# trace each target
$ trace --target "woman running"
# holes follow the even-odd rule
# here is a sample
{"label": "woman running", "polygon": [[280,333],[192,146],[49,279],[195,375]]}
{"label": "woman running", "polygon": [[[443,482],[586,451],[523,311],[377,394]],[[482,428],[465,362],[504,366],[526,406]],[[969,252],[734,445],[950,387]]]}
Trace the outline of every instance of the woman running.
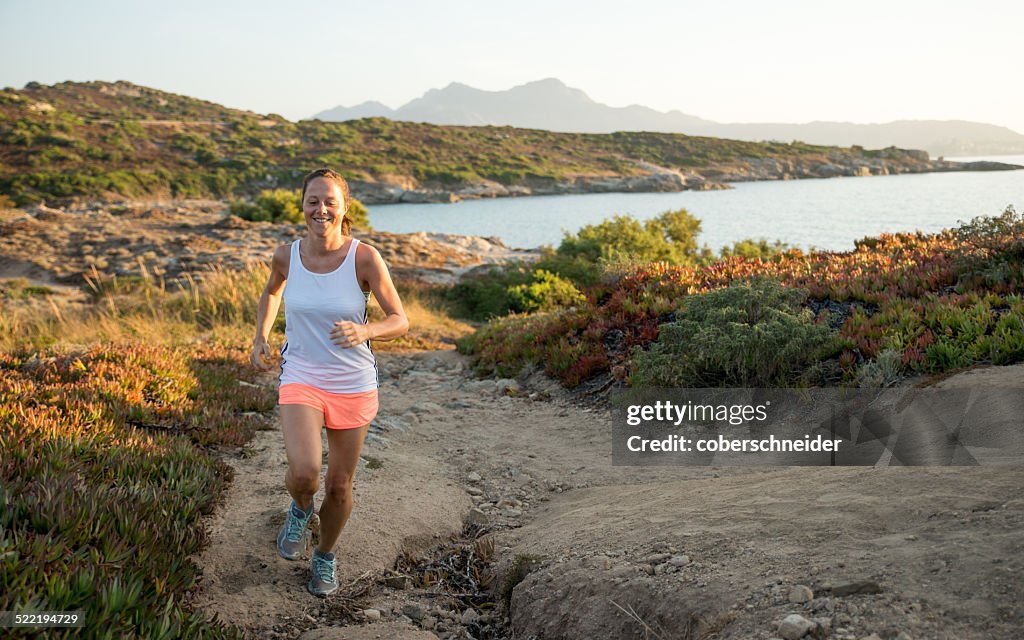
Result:
{"label": "woman running", "polygon": [[[314,511],[314,497],[319,488],[322,454],[321,429],[326,426],[329,451],[324,500],[319,509],[320,538],[311,560],[312,576],[306,588],[314,595],[325,596],[337,589],[333,549],[353,508],[353,482],[367,429],[378,410],[378,382],[376,362],[368,341],[394,339],[407,333],[409,323],[387,267],[377,250],[351,237],[347,213],[350,203],[349,186],[341,175],[329,169],[317,169],[303,179],[302,202],[307,234],[289,245],[280,245],[274,253],[270,275],[259,301],[251,361],[255,367],[268,371],[272,363],[268,338],[283,297],[285,303],[286,341],[282,349],[279,402],[288,467],[284,482],[293,500],[277,539],[278,553],[287,560],[298,560],[307,549],[311,535],[306,527]],[[383,320],[368,323],[366,305],[371,292],[386,315]]]}

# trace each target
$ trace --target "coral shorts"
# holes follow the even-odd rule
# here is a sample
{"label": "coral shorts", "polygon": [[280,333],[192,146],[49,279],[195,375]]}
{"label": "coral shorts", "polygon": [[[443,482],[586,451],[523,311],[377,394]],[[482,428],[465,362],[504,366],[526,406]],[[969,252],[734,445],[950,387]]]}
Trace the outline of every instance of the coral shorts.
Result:
{"label": "coral shorts", "polygon": [[324,391],[312,386],[299,383],[290,383],[279,386],[279,405],[298,404],[312,407],[323,412],[325,425],[328,429],[340,429],[359,428],[371,422],[378,412],[379,407],[377,390],[357,393],[333,393]]}

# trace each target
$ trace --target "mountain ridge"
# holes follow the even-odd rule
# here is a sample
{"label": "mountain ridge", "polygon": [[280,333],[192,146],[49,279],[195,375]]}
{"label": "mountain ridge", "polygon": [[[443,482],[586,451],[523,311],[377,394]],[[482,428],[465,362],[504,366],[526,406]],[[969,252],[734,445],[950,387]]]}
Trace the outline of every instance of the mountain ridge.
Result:
{"label": "mountain ridge", "polygon": [[797,140],[811,144],[880,148],[892,146],[927,150],[932,156],[1024,153],[1024,135],[1004,126],[958,119],[942,120],[897,120],[879,123],[857,123],[842,121],[818,120],[802,123],[760,122],[722,123],[687,114],[677,109],[662,111],[636,104],[616,108],[595,101],[583,91],[550,77],[495,91],[477,89],[461,82],[452,82],[440,89],[434,88],[395,109],[377,102],[378,110],[365,108],[366,102],[351,108],[340,106],[317,113],[311,119],[337,121],[376,116],[397,120],[447,125],[510,126],[574,133],[611,133],[625,131],[676,133],[752,141],[772,140],[785,141]]}

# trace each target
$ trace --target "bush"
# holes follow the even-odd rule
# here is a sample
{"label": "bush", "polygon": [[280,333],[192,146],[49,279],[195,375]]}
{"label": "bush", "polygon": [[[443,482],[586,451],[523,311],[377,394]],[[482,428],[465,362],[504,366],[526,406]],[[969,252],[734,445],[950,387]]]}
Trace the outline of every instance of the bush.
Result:
{"label": "bush", "polygon": [[693,265],[711,255],[708,249],[698,249],[697,236],[700,231],[700,221],[692,216],[684,209],[668,211],[643,223],[628,216],[615,216],[596,225],[586,225],[575,234],[567,233],[556,251],[562,258],[581,258],[590,263],[625,261],[650,263],[662,261],[677,265]]}
{"label": "bush", "polygon": [[235,201],[231,203],[229,209],[231,213],[246,220],[259,221],[300,223],[304,222],[301,204],[301,196],[299,190],[275,189],[273,190],[263,190],[253,203]]}
{"label": "bush", "polygon": [[515,305],[510,294],[510,290],[520,285],[528,285],[531,281],[531,275],[526,265],[518,263],[501,266],[492,266],[475,270],[467,274],[447,292],[447,299],[454,307],[455,315],[475,320],[483,320],[506,315],[514,311]]}
{"label": "bush", "polygon": [[777,281],[759,279],[751,282],[688,297],[681,320],[661,325],[658,338],[648,351],[634,347],[635,371],[631,382],[635,386],[696,387],[758,387],[795,384],[799,379],[799,374],[811,364],[836,349],[835,333],[826,325],[814,323],[811,311],[800,308],[807,295],[805,290],[783,288]]}
{"label": "bush", "polygon": [[583,303],[586,299],[570,281],[543,269],[538,269],[532,273],[533,283],[516,285],[507,289],[509,298],[514,306],[514,311],[525,312],[548,311]]}
{"label": "bush", "polygon": [[353,228],[369,231],[372,230],[368,216],[368,211],[365,205],[353,197],[350,201],[350,206],[347,215],[351,222]]}
{"label": "bush", "polygon": [[792,248],[787,244],[779,240],[769,243],[764,237],[756,240],[748,238],[736,241],[730,246],[723,246],[720,253],[722,258],[738,257],[758,259],[766,261],[774,258]]}
{"label": "bush", "polygon": [[[305,222],[301,202],[301,194],[299,190],[276,189],[262,191],[253,203],[237,200],[230,203],[229,210],[232,214],[247,220],[256,221],[283,222],[300,224]],[[347,214],[354,228],[366,230],[372,229],[369,223],[367,207],[353,197],[350,201],[350,206]]]}

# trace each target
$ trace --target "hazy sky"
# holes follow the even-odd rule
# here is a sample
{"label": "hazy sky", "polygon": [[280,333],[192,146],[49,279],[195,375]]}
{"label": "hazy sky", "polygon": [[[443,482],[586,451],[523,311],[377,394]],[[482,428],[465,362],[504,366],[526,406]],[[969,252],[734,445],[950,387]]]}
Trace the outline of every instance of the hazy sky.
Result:
{"label": "hazy sky", "polygon": [[393,107],[454,81],[493,91],[553,76],[611,106],[639,104],[725,122],[888,121],[896,119],[965,119],[1004,125],[1024,133],[1024,84],[1021,80],[1020,40],[1024,24],[1024,1],[786,1],[521,0],[514,3],[482,0],[269,2],[265,1],[66,1],[0,0],[0,85],[19,87],[32,80],[48,84],[66,80],[124,80],[240,108],[298,119],[327,108],[375,99]]}

